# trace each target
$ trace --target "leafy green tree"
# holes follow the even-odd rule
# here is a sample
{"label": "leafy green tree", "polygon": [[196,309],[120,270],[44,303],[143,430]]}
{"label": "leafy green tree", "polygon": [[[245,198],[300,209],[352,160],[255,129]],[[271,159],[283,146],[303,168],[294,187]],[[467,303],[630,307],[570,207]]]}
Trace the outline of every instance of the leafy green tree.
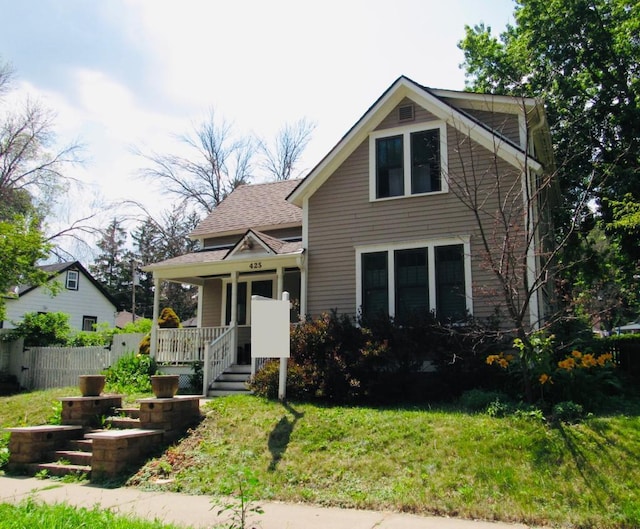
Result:
{"label": "leafy green tree", "polygon": [[[19,285],[44,285],[48,279],[47,274],[36,267],[38,260],[46,258],[49,248],[41,231],[37,217],[27,218],[23,216],[18,215],[8,220],[0,220],[0,293],[9,293],[10,289]],[[5,295],[0,295],[0,321],[5,320]]]}
{"label": "leafy green tree", "polygon": [[[479,25],[465,28],[465,36],[459,45],[465,56],[464,64],[470,89],[501,94],[541,97],[545,100],[558,167],[558,177],[565,205],[555,209],[558,238],[571,231],[571,216],[590,199],[597,208],[598,220],[610,240],[626,258],[615,266],[623,268],[626,282],[636,273],[640,259],[639,231],[637,223],[620,222],[619,212],[637,210],[640,203],[640,41],[640,3],[623,0],[516,0],[515,23],[496,37],[489,26]],[[578,265],[587,262],[580,253],[588,240],[590,214],[583,216],[587,224],[572,237],[563,263]]]}

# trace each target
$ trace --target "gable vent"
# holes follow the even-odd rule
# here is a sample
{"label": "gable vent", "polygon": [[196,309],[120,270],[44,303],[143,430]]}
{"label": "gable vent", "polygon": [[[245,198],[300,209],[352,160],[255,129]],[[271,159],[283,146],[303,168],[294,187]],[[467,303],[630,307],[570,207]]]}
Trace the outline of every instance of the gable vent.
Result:
{"label": "gable vent", "polygon": [[399,107],[398,112],[398,117],[399,121],[406,121],[414,119],[414,105],[405,105]]}

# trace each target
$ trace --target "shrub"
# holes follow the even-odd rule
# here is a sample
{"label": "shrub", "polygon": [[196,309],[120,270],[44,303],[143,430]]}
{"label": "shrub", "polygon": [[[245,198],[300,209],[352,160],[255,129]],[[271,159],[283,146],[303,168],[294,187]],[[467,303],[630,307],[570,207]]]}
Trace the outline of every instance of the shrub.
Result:
{"label": "shrub", "polygon": [[[421,402],[427,399],[438,399],[455,394],[460,386],[442,380],[456,380],[450,363],[462,364],[462,350],[470,340],[466,335],[463,340],[456,329],[442,327],[430,314],[405,320],[402,326],[389,317],[370,319],[360,325],[347,315],[338,315],[335,311],[313,320],[309,319],[293,328],[291,335],[291,356],[288,369],[287,395],[292,398],[313,399],[342,402],[363,401],[374,403]],[[265,366],[252,381],[252,388],[257,394],[272,397],[277,396],[278,370],[277,364]],[[447,361],[448,370],[444,366],[444,350],[453,355],[453,362]],[[438,365],[440,370],[437,374],[429,372],[428,366]],[[479,380],[483,378],[476,376],[468,379]],[[484,370],[488,369],[474,359]],[[472,351],[467,357],[476,354]]]}
{"label": "shrub", "polygon": [[65,345],[71,332],[71,328],[69,324],[69,315],[61,312],[39,313],[25,313],[22,321],[11,331],[9,339],[24,338],[24,346],[38,346],[42,347],[60,345]]}
{"label": "shrub", "polygon": [[[158,319],[158,328],[180,328],[181,326],[180,321],[176,313],[170,308],[164,308],[161,313]],[[139,354],[147,355],[150,353],[151,335],[151,326],[150,324],[148,332],[140,342],[138,350]]]}
{"label": "shrub", "polygon": [[157,372],[155,361],[147,355],[143,355],[131,353],[122,357],[112,366],[102,372],[106,377],[106,383],[109,390],[119,393],[143,393],[151,391],[151,385],[150,376]]}
{"label": "shrub", "polygon": [[580,421],[584,416],[584,409],[581,405],[571,401],[562,401],[564,402],[559,402],[553,406],[552,413],[552,418],[557,421],[571,423]]}
{"label": "shrub", "polygon": [[464,392],[459,399],[459,404],[466,410],[472,412],[486,412],[490,406],[495,406],[496,403],[505,403],[509,402],[509,398],[505,393],[497,391],[490,391],[479,389],[475,389]]}

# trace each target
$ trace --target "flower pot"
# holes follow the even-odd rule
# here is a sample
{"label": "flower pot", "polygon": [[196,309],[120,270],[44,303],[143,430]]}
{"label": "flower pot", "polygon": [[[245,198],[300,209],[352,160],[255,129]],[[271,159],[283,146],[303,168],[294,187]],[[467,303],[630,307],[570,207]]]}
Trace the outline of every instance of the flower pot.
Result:
{"label": "flower pot", "polygon": [[179,375],[152,375],[151,380],[152,390],[156,398],[173,398],[179,389]]}
{"label": "flower pot", "polygon": [[105,384],[105,375],[79,375],[79,386],[82,396],[88,397],[89,396],[99,396],[102,392],[104,388]]}

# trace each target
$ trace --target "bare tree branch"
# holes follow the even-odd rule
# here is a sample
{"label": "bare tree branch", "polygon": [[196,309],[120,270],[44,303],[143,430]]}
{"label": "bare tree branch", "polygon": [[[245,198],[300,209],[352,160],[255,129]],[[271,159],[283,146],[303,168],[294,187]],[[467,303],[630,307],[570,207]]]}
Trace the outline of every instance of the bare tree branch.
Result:
{"label": "bare tree branch", "polygon": [[259,145],[263,156],[261,167],[276,180],[286,180],[300,176],[300,172],[296,170],[296,165],[310,140],[316,124],[307,120],[303,118],[291,124],[285,124],[279,131],[272,145],[262,140]]}

